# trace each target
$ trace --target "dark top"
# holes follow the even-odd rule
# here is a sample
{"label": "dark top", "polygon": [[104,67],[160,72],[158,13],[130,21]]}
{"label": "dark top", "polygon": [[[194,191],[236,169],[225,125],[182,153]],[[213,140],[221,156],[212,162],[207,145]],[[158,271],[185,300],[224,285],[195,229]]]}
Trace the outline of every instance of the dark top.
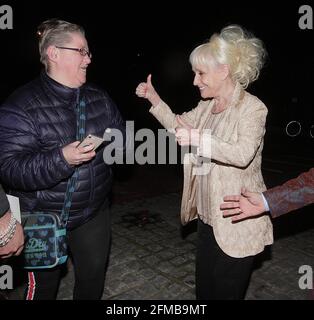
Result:
{"label": "dark top", "polygon": [[[52,79],[43,71],[38,78],[18,89],[4,102],[0,109],[0,178],[7,192],[20,198],[21,211],[39,211],[60,213],[63,205],[68,180],[74,172],[74,167],[69,165],[63,156],[62,147],[76,140],[76,108],[79,100],[83,100],[86,105],[86,135],[91,134],[102,137],[107,128],[115,128],[125,133],[125,124],[115,104],[110,98],[106,92],[93,85],[84,85],[79,88],[69,88]],[[96,151],[96,157],[90,161],[79,166],[79,174],[72,200],[72,204],[69,216],[68,228],[72,229],[85,223],[97,212],[108,196],[112,185],[112,172],[110,166],[104,162],[103,157],[104,144]]]}
{"label": "dark top", "polygon": [[8,211],[9,207],[9,203],[7,199],[6,195],[1,185],[0,186],[0,218]]}

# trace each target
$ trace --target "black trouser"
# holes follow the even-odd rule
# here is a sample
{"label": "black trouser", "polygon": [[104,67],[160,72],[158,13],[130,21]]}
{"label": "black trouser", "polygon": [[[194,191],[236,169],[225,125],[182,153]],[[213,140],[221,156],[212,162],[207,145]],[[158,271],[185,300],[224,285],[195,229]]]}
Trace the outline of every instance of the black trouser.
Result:
{"label": "black trouser", "polygon": [[198,223],[198,242],[196,260],[196,298],[200,300],[234,300],[243,299],[246,291],[252,268],[254,256],[251,256],[243,258],[234,258],[227,255],[221,250],[216,241],[214,236],[212,227],[199,220]]}
{"label": "black trouser", "polygon": [[[111,231],[110,220],[110,215],[108,207],[101,209],[99,213],[92,219],[83,225],[71,231],[68,231],[68,244],[73,259],[75,275],[75,281],[73,299],[78,300],[86,299],[87,300],[96,300],[101,298],[103,291],[104,285],[106,264],[109,252]],[[61,265],[52,269],[28,272],[28,285],[26,289],[26,300],[51,300],[56,299],[61,273]]]}

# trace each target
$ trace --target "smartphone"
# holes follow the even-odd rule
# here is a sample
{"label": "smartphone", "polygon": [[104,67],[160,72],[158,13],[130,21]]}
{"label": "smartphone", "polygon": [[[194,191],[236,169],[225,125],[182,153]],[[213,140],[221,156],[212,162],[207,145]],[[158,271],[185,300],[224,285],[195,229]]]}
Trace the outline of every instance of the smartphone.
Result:
{"label": "smartphone", "polygon": [[94,150],[95,150],[104,142],[103,138],[90,134],[84,138],[84,140],[76,147],[84,147],[89,145],[93,143],[95,147]]}

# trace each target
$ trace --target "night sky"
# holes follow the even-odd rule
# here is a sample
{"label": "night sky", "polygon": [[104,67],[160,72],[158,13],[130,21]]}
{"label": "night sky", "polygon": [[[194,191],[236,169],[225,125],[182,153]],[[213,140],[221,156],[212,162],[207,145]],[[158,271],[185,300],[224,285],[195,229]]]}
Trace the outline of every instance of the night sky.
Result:
{"label": "night sky", "polygon": [[[146,79],[147,73],[152,73],[153,83],[164,100],[177,112],[186,111],[195,106],[199,99],[199,93],[192,84],[193,76],[188,60],[189,55],[193,48],[209,38],[213,32],[218,32],[227,24],[240,24],[264,41],[269,55],[266,65],[261,74],[260,79],[249,87],[248,91],[258,96],[269,107],[268,126],[282,128],[290,119],[300,119],[307,125],[314,124],[313,84],[314,74],[313,30],[301,30],[297,24],[301,15],[298,12],[300,5],[311,3],[303,2],[275,5],[274,1],[244,2],[205,1],[151,1],[144,2],[132,1],[98,1],[81,2],[59,1],[38,2],[34,1],[1,1],[0,5],[9,4],[13,9],[13,30],[0,30],[2,64],[0,102],[17,87],[36,77],[41,69],[37,45],[36,28],[40,22],[49,18],[59,18],[83,25],[94,58],[88,70],[88,80],[97,84],[107,90],[116,103],[127,120],[136,120],[139,126],[158,127],[158,123],[147,113],[148,103],[136,97],[134,93],[138,83]],[[310,146],[314,147],[312,138]]]}

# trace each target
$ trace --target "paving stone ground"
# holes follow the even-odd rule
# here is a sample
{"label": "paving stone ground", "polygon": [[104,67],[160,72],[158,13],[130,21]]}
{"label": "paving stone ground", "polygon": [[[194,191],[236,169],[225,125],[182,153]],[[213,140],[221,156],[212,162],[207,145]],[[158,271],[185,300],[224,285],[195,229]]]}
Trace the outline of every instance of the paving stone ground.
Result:
{"label": "paving stone ground", "polygon": [[[190,226],[190,231],[182,230],[178,216],[180,200],[180,194],[174,193],[121,205],[112,206],[112,247],[106,277],[103,299],[110,300],[195,300],[194,279],[196,234],[194,226]],[[299,289],[299,280],[302,275],[298,272],[301,265],[308,265],[314,268],[314,225],[309,229],[276,239],[274,245],[270,247],[258,258],[246,296],[246,300],[314,300],[313,289]],[[74,280],[72,261],[68,261],[68,273],[62,279],[57,299],[64,300],[72,299],[72,292]],[[20,286],[10,298],[20,299],[23,286]],[[307,211],[301,214],[307,215]]]}
{"label": "paving stone ground", "polygon": [[[195,267],[196,233],[195,223],[182,228],[180,224],[179,214],[181,193],[176,191],[157,195],[152,195],[133,200],[125,198],[124,201],[114,203],[111,209],[112,219],[112,246],[106,276],[104,293],[102,299],[114,300],[195,300],[195,292],[194,273]],[[314,206],[309,206],[298,211],[273,220],[274,224],[275,243],[258,256],[246,295],[246,300],[314,300],[314,289],[300,289],[299,284],[300,277],[299,268],[303,265],[309,265],[314,271]],[[62,279],[58,295],[58,300],[71,300],[74,281],[73,267],[69,259],[66,273]],[[10,293],[10,299],[22,299],[23,287],[23,282]]]}

